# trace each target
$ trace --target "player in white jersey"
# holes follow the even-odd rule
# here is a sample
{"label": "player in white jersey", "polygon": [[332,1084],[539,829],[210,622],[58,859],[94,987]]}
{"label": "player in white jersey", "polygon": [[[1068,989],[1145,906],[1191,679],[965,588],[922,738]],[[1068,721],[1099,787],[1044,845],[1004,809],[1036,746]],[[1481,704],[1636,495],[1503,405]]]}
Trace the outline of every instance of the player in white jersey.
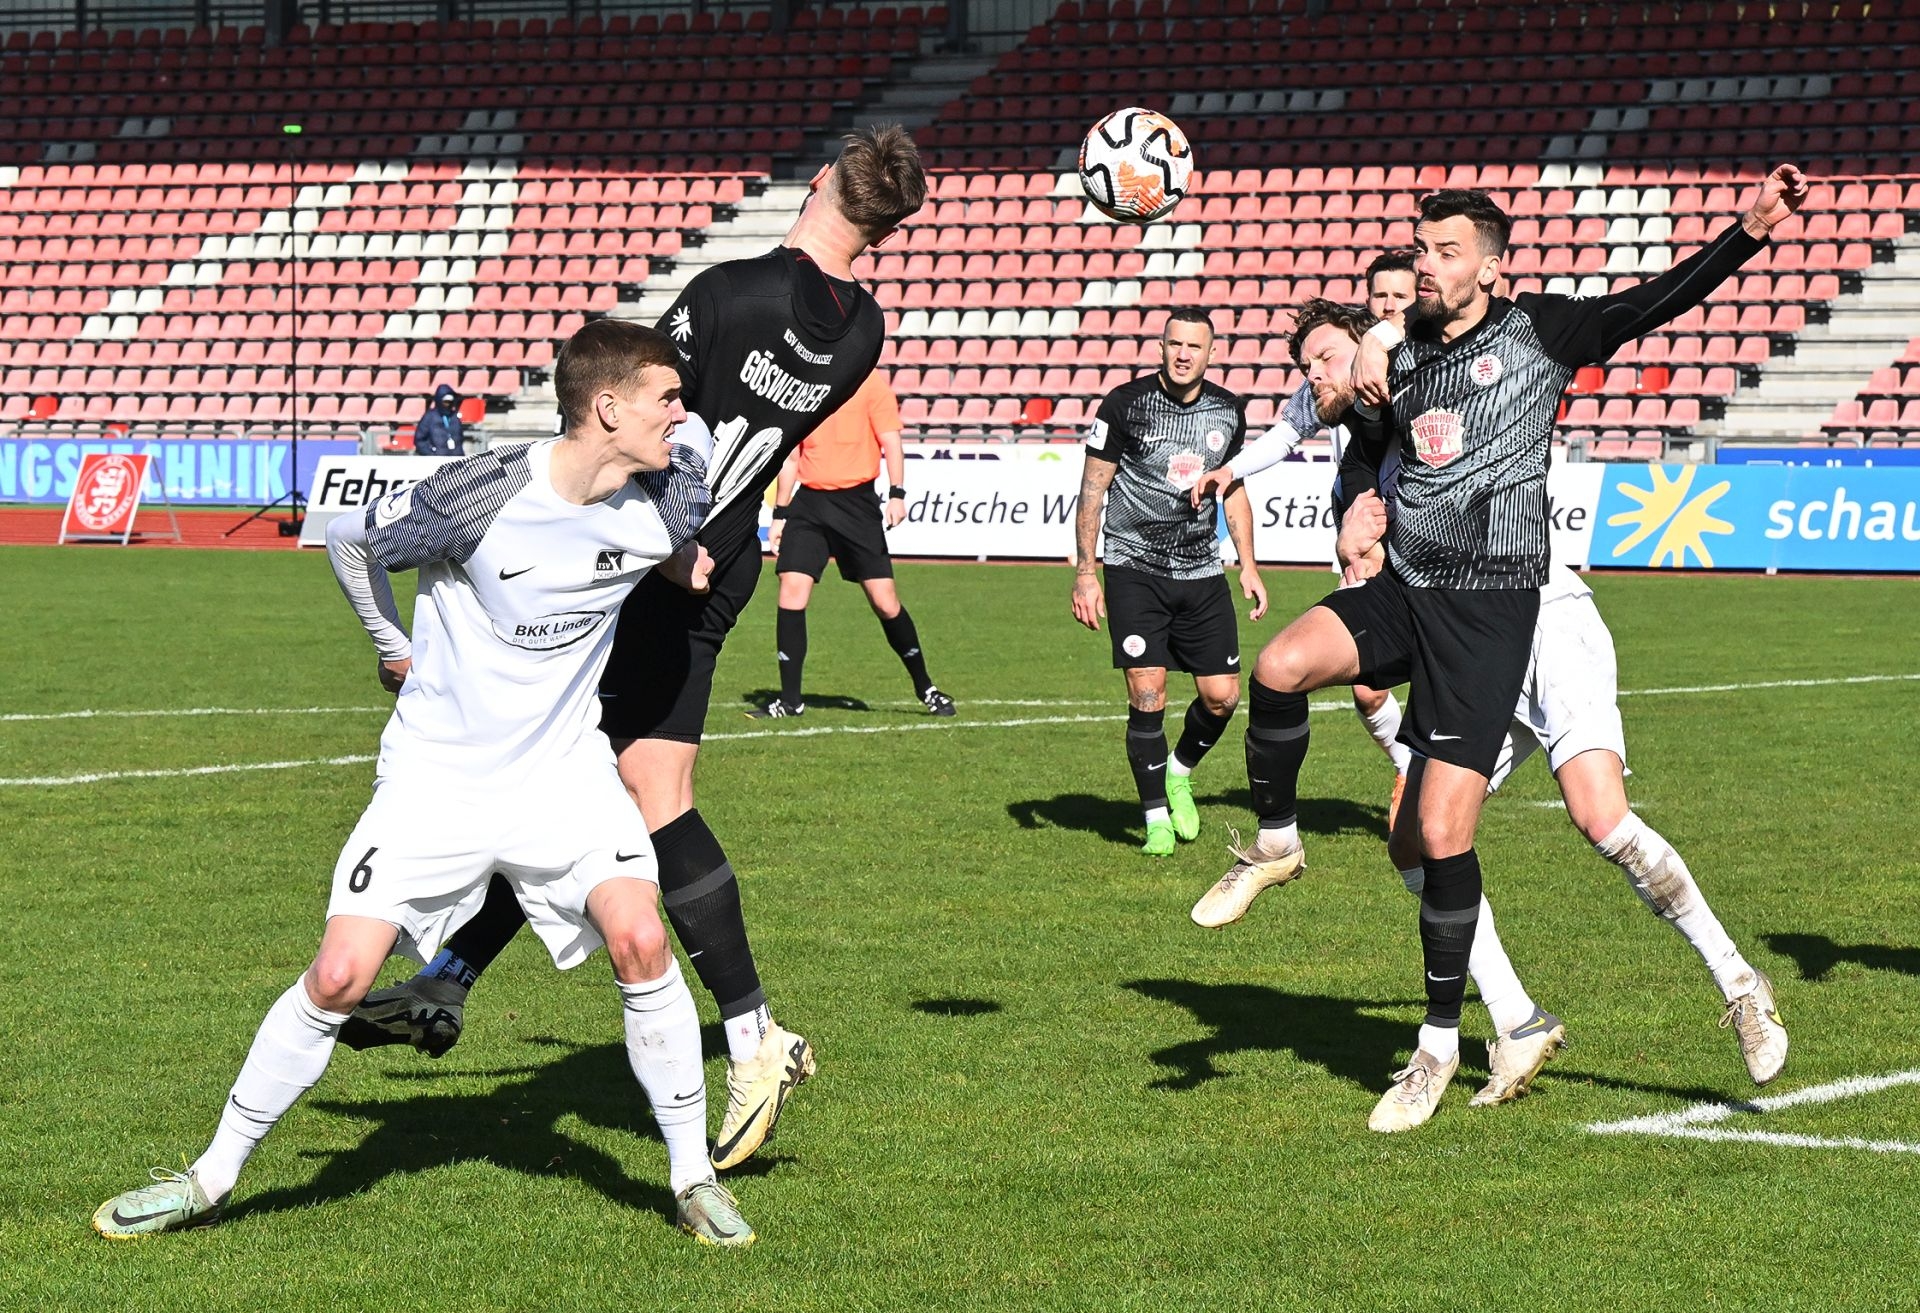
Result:
{"label": "player in white jersey", "polygon": [[[504,873],[558,967],[573,967],[605,943],[620,991],[629,1059],[666,1142],[679,1224],[705,1243],[742,1247],[755,1237],[706,1158],[706,1099],[698,1017],[658,917],[656,860],[646,827],[621,786],[596,695],[622,601],[647,571],[662,564],[689,587],[704,586],[705,557],[693,541],[709,506],[702,427],[670,446],[676,425],[685,422],[676,348],[664,333],[623,321],[595,321],[570,339],[556,363],[556,386],[568,432],[560,439],[469,457],[328,527],[334,573],[379,652],[381,681],[399,695],[381,740],[373,797],[336,862],[325,930],[314,964],[269,1009],[223,1110],[212,1143],[184,1174],[154,1169],[152,1183],[114,1197],[94,1212],[93,1227],[108,1238],[129,1238],[215,1222],[253,1148],[327,1068],[339,1029],[394,949],[425,958],[482,900],[493,872]],[[420,569],[413,635],[401,628],[386,572]]]}
{"label": "player in white jersey", "polygon": [[[1349,374],[1353,350],[1344,327],[1360,310],[1315,297],[1297,311],[1291,342],[1294,359],[1308,379],[1288,400],[1278,421],[1237,456],[1229,468],[1215,472],[1194,489],[1195,502],[1225,486],[1225,479],[1241,479],[1290,457],[1314,434],[1324,429],[1331,440],[1336,468],[1343,457],[1349,429],[1336,418],[1346,407],[1330,411],[1315,399]],[[1402,718],[1401,706],[1390,690],[1357,685],[1352,690],[1355,712],[1396,772],[1388,806],[1388,828],[1393,828],[1402,799],[1412,752],[1397,740]],[[1414,301],[1415,287],[1411,252],[1399,251],[1379,255],[1368,268],[1366,314],[1373,321],[1403,322],[1405,309]]]}

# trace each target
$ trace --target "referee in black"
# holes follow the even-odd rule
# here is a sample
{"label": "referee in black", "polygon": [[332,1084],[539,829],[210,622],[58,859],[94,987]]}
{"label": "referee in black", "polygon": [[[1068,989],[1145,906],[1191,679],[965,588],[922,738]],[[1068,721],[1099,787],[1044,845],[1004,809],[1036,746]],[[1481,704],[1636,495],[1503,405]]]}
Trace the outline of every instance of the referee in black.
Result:
{"label": "referee in black", "polygon": [[1482,883],[1474,836],[1488,780],[1526,668],[1548,556],[1546,473],[1558,399],[1578,367],[1604,361],[1628,341],[1695,307],[1764,246],[1770,231],[1804,204],[1810,183],[1795,165],[1780,165],[1761,182],[1747,213],[1699,251],[1647,283],[1592,300],[1527,292],[1510,300],[1494,295],[1511,223],[1484,191],[1445,190],[1423,197],[1415,233],[1417,294],[1404,334],[1384,322],[1370,330],[1354,361],[1354,381],[1360,402],[1382,408],[1373,423],[1358,423],[1355,441],[1397,443],[1401,470],[1383,570],[1360,586],[1331,594],[1268,643],[1255,665],[1247,740],[1248,776],[1261,831],[1255,843],[1207,896],[1245,906],[1260,889],[1294,878],[1305,865],[1295,819],[1298,779],[1308,746],[1308,692],[1335,684],[1411,685],[1410,707],[1400,733],[1423,773],[1418,822],[1425,881],[1420,917],[1428,1010],[1415,1053],[1369,1118],[1374,1131],[1402,1131],[1426,1122],[1458,1065],[1458,1025]]}

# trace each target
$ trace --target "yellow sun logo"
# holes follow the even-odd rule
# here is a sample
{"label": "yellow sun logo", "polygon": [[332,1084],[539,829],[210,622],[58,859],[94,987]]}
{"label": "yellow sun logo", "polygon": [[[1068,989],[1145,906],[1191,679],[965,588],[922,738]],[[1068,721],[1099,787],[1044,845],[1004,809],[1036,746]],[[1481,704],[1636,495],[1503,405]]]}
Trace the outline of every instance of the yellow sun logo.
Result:
{"label": "yellow sun logo", "polygon": [[1707,534],[1732,534],[1735,525],[1712,515],[1710,507],[1732,488],[1730,480],[1714,484],[1689,500],[1689,491],[1700,466],[1679,466],[1678,477],[1669,477],[1667,467],[1648,466],[1652,487],[1644,488],[1623,482],[1617,485],[1619,492],[1638,505],[1608,518],[1608,527],[1633,526],[1633,531],[1612,549],[1613,558],[1621,558],[1659,530],[1660,534],[1646,563],[1650,567],[1684,568],[1686,555],[1690,550],[1701,566],[1712,567],[1713,560],[1704,540]]}

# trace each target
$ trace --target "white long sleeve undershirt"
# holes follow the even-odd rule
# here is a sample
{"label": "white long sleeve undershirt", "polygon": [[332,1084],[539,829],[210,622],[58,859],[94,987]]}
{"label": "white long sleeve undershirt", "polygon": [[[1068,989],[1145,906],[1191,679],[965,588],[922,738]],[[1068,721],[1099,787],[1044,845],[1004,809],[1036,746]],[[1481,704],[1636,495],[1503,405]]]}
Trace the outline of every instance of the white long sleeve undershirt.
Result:
{"label": "white long sleeve undershirt", "polygon": [[366,533],[364,512],[358,509],[337,516],[328,526],[326,544],[330,562],[339,585],[371,638],[381,660],[393,663],[411,658],[411,640],[400,622],[388,572],[372,558]]}

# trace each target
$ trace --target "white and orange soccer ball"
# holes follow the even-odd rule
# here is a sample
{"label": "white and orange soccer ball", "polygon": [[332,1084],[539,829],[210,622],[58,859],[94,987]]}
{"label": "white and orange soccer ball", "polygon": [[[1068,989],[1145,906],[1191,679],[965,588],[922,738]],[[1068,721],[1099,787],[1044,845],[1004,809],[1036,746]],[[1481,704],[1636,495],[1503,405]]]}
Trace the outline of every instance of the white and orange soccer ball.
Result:
{"label": "white and orange soccer ball", "polygon": [[1121,222],[1146,224],[1170,214],[1187,193],[1193,168],[1192,149],[1183,131],[1164,113],[1131,106],[1108,114],[1093,126],[1082,142],[1078,164],[1080,181],[1089,201],[1104,213]]}

